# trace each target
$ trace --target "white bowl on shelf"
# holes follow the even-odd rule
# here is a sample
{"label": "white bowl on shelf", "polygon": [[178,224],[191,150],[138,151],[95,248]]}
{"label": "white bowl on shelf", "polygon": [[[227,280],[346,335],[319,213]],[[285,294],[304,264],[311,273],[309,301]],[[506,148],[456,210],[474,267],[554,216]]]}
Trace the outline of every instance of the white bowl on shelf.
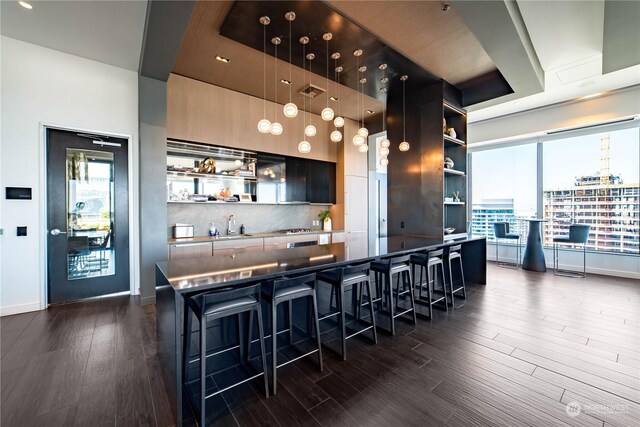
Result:
{"label": "white bowl on shelf", "polygon": [[445,235],[446,234],[451,234],[455,231],[455,227],[448,227],[444,228]]}

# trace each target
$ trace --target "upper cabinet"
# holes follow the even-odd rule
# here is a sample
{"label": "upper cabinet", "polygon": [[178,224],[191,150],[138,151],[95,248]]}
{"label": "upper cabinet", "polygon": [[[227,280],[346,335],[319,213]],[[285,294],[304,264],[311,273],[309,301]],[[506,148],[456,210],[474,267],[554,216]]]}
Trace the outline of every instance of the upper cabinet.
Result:
{"label": "upper cabinet", "polygon": [[317,135],[308,139],[312,146],[311,152],[303,155],[298,152],[298,145],[304,134],[304,121],[301,113],[294,119],[286,119],[282,114],[282,105],[267,101],[266,108],[269,120],[273,120],[276,110],[283,127],[283,133],[278,136],[260,133],[257,128],[258,121],[263,118],[264,105],[262,99],[177,75],[171,74],[167,84],[167,137],[174,139],[198,142],[248,151],[272,153],[287,156],[302,156],[306,159],[336,162],[337,158],[336,144],[330,141],[329,135],[333,125],[329,122],[324,122],[318,115],[312,114],[312,120],[317,129]]}

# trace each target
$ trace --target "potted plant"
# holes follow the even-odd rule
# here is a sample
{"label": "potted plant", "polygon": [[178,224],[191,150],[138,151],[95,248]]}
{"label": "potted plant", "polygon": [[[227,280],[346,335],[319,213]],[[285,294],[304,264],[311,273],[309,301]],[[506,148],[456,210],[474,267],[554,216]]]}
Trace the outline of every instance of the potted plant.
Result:
{"label": "potted plant", "polygon": [[328,210],[324,210],[319,213],[318,216],[322,221],[324,231],[328,231],[332,230],[332,224],[330,216],[330,211]]}

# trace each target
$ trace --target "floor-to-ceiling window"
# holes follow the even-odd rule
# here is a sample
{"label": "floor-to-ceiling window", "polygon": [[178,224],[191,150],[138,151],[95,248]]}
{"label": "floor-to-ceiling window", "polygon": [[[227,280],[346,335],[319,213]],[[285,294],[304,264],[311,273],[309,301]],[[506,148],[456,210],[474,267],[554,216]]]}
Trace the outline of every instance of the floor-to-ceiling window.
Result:
{"label": "floor-to-ceiling window", "polygon": [[494,240],[493,223],[498,222],[509,222],[512,232],[521,232],[522,222],[516,218],[536,216],[537,212],[537,168],[536,164],[537,150],[535,142],[524,144],[474,152],[472,154],[471,182],[472,186],[472,235],[486,236],[490,241]]}
{"label": "floor-to-ceiling window", "polygon": [[589,250],[629,253],[638,253],[640,242],[640,180],[639,175],[640,153],[639,130],[635,128],[598,132],[543,142],[542,171],[543,180],[542,197],[544,218],[549,220],[544,225],[543,243],[550,246],[554,236],[568,233],[568,226],[572,223],[587,224],[591,226],[588,244]]}
{"label": "floor-to-ceiling window", "polygon": [[543,227],[543,242],[545,246],[551,246],[553,237],[568,233],[568,224],[575,223],[592,225],[587,248],[591,251],[633,254],[639,254],[640,241],[640,130],[636,122],[595,127],[578,131],[551,133],[520,141],[513,145],[487,145],[470,149],[472,207],[471,212],[473,234],[486,236],[493,241],[493,222],[508,221],[515,232],[526,232],[520,228],[526,224],[517,218],[542,217],[548,220]]}

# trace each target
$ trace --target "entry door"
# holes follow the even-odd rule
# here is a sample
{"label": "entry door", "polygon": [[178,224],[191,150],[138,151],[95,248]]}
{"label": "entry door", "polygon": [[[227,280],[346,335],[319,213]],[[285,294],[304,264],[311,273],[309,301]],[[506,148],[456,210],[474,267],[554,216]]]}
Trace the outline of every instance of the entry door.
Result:
{"label": "entry door", "polygon": [[128,205],[127,139],[48,129],[47,136],[48,279],[48,299],[50,303],[58,303],[125,291],[129,290]]}

